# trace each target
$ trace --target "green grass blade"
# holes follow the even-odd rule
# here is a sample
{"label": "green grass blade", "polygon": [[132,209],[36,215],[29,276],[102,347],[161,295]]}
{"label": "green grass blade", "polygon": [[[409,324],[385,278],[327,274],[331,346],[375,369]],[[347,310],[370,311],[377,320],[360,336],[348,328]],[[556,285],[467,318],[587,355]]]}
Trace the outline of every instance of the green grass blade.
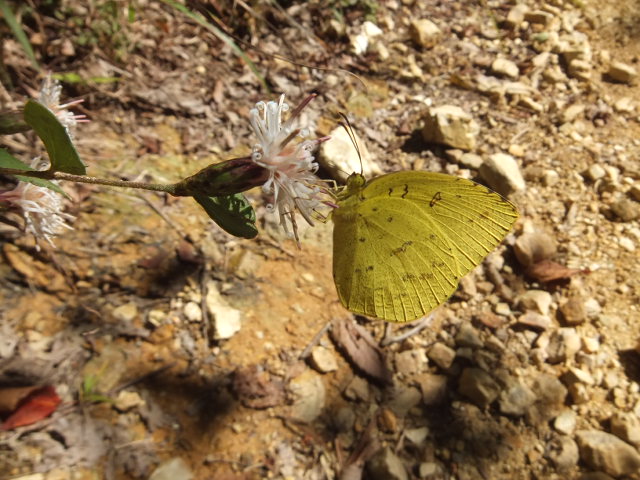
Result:
{"label": "green grass blade", "polygon": [[24,31],[18,22],[15,16],[7,4],[6,0],[0,0],[0,12],[4,18],[9,27],[20,44],[36,70],[40,70],[40,67],[36,59],[35,54],[29,41]]}

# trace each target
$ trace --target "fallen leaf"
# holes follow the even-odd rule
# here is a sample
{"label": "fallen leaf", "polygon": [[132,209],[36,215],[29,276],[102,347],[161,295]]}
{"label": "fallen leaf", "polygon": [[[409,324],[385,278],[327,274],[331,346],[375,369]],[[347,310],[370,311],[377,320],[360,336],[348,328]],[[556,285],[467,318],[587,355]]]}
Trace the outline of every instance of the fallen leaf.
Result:
{"label": "fallen leaf", "polygon": [[22,400],[39,387],[32,386],[30,387],[12,387],[0,388],[0,413],[9,413],[15,411],[21,400]]}
{"label": "fallen leaf", "polygon": [[283,381],[272,379],[269,372],[260,369],[255,364],[246,368],[239,368],[234,372],[233,385],[233,389],[243,405],[249,408],[262,409],[273,407],[282,404],[285,399],[285,393]]}
{"label": "fallen leaf", "polygon": [[32,392],[20,401],[16,410],[0,426],[0,430],[6,431],[15,428],[32,424],[37,422],[47,417],[55,411],[61,401],[53,386],[45,386]]}
{"label": "fallen leaf", "polygon": [[569,268],[550,260],[545,259],[533,264],[527,268],[526,273],[527,276],[542,283],[548,283],[566,280],[579,273],[586,273],[586,271]]}
{"label": "fallen leaf", "polygon": [[354,321],[352,317],[348,319],[343,317],[333,321],[333,326],[331,330],[331,336],[337,347],[354,365],[354,366],[373,379],[383,384],[390,384],[392,379],[392,374],[386,365],[384,354],[368,331]]}

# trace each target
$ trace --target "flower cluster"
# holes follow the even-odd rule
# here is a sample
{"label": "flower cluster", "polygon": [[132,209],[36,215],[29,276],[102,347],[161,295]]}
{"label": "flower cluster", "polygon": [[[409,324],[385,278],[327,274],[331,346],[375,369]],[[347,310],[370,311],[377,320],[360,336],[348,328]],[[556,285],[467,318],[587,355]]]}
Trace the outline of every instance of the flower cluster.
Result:
{"label": "flower cluster", "polygon": [[70,107],[81,103],[83,99],[75,100],[64,104],[60,104],[60,99],[62,88],[60,84],[48,74],[44,81],[39,92],[38,101],[49,109],[53,113],[54,113],[60,122],[65,128],[71,137],[70,127],[75,127],[77,123],[89,122],[84,114],[75,114],[67,109]]}
{"label": "flower cluster", "polygon": [[269,177],[262,187],[264,192],[273,196],[273,202],[267,209],[278,212],[281,225],[287,234],[293,235],[299,242],[295,214],[299,213],[309,224],[313,225],[312,215],[316,208],[322,204],[326,191],[325,183],[315,175],[319,167],[311,153],[317,145],[329,139],[329,137],[303,141],[296,144],[291,143],[295,138],[307,136],[307,132],[293,127],[295,120],[302,110],[314,97],[313,95],[304,100],[292,113],[287,121],[282,122],[282,114],[290,109],[284,101],[284,93],[278,101],[260,102],[250,111],[250,122],[259,142],[253,147],[252,160],[269,171]]}

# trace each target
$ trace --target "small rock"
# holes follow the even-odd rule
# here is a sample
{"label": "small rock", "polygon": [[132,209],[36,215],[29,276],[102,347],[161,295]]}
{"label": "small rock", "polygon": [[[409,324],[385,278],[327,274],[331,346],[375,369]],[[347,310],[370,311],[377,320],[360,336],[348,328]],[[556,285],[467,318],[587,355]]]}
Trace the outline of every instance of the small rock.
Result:
{"label": "small rock", "polygon": [[542,290],[530,290],[519,296],[517,303],[523,310],[531,310],[545,316],[549,314],[549,310],[552,300],[551,294],[549,292]]}
{"label": "small rock", "polygon": [[312,350],[309,359],[312,367],[321,373],[327,373],[338,369],[336,358],[330,350],[324,347],[320,346],[315,346]]}
{"label": "small rock", "polygon": [[475,170],[479,169],[483,162],[483,158],[479,155],[467,152],[460,156],[459,162],[461,165],[471,169],[475,169]]}
{"label": "small rock", "polygon": [[590,63],[591,62],[577,58],[570,61],[568,67],[567,72],[570,77],[576,78],[580,80],[586,81],[591,78],[592,68]]}
{"label": "small rock", "polygon": [[371,42],[377,37],[383,34],[383,31],[375,24],[369,21],[365,21],[362,25],[361,31],[356,35],[350,36],[351,50],[357,55],[362,55],[367,51]]}
{"label": "small rock", "polygon": [[499,76],[508,77],[512,79],[516,79],[519,75],[519,69],[517,65],[513,62],[509,60],[501,58],[496,58],[493,62],[491,66],[491,71],[495,74]]}
{"label": "small rock", "polygon": [[432,406],[441,404],[447,398],[447,377],[443,375],[432,374],[428,373],[429,374],[424,374],[417,378],[422,394],[423,403],[427,406]]}
{"label": "small rock", "polygon": [[542,232],[529,232],[522,235],[517,239],[514,245],[514,252],[518,260],[522,266],[527,267],[543,260],[551,258],[556,252],[556,243],[552,237]]}
{"label": "small rock", "polygon": [[227,302],[222,297],[215,282],[209,282],[207,286],[207,293],[205,301],[207,309],[212,321],[213,329],[212,335],[214,340],[218,340],[229,339],[239,331],[241,327],[242,312],[229,306]]}
{"label": "small rock", "polygon": [[523,315],[520,315],[517,320],[517,324],[527,328],[530,328],[534,330],[545,330],[551,327],[552,323],[550,318],[545,315],[541,315],[535,312],[528,312]]}
{"label": "small rock", "polygon": [[115,408],[121,412],[125,412],[137,407],[142,406],[146,403],[137,392],[131,391],[121,390],[115,399],[114,404]]}
{"label": "small rock", "polygon": [[571,367],[563,376],[562,378],[565,385],[569,386],[576,383],[581,383],[587,385],[594,385],[595,383],[592,375],[588,372],[579,368],[575,367]]}
{"label": "small rock", "polygon": [[328,170],[332,177],[345,182],[347,178],[352,172],[359,172],[362,170],[364,176],[370,178],[382,174],[380,167],[373,161],[372,156],[364,143],[354,131],[355,138],[360,151],[360,156],[355,148],[349,135],[345,129],[341,127],[337,127],[328,134],[331,136],[331,141],[322,143],[319,150],[318,156],[318,160],[321,165]]}
{"label": "small rock", "polygon": [[525,18],[525,14],[529,11],[529,7],[523,3],[518,3],[510,9],[504,22],[506,27],[511,29],[515,29],[521,25]]}
{"label": "small rock", "polygon": [[560,311],[566,325],[572,326],[579,325],[585,322],[587,318],[587,315],[583,299],[577,296],[573,296],[560,306]]}
{"label": "small rock", "polygon": [[388,404],[391,409],[397,416],[402,417],[406,416],[411,409],[418,406],[423,397],[421,393],[417,388],[411,387],[399,387],[393,394]]}
{"label": "small rock", "polygon": [[291,417],[299,421],[307,423],[313,422],[322,412],[325,404],[326,390],[323,382],[320,376],[316,373],[308,369],[303,373],[290,381],[289,388],[295,399],[291,409]]}
{"label": "small rock", "polygon": [[356,418],[356,414],[353,409],[347,406],[339,408],[335,415],[331,417],[331,424],[333,428],[335,428],[336,432],[341,433],[351,432],[355,424]]}
{"label": "small rock", "polygon": [[202,319],[202,312],[200,307],[197,303],[193,302],[189,302],[184,306],[183,311],[186,319],[192,322],[200,322]]}
{"label": "small rock", "polygon": [[614,202],[611,206],[611,210],[614,215],[623,222],[630,222],[640,217],[640,203],[634,201],[626,198],[624,198]]}
{"label": "small rock", "polygon": [[585,352],[590,353],[595,353],[599,350],[600,344],[600,342],[598,338],[594,337],[584,337],[582,340],[583,344],[583,348]]}
{"label": "small rock", "polygon": [[402,462],[389,447],[380,450],[369,459],[366,463],[366,467],[369,478],[374,478],[377,480],[408,480],[408,476],[405,468]]}
{"label": "small rock", "polygon": [[464,150],[472,150],[475,146],[479,128],[473,117],[459,107],[451,105],[446,105],[438,107],[432,107],[424,119],[425,125],[422,131],[422,136],[426,142],[442,144],[457,148]]}
{"label": "small rock", "polygon": [[606,173],[606,172],[602,166],[598,164],[592,164],[587,171],[587,176],[593,181],[595,181],[605,177]]}
{"label": "small rock", "polygon": [[556,436],[546,445],[545,456],[560,470],[567,470],[572,468],[577,465],[579,458],[579,453],[577,444],[573,439],[567,436]]}
{"label": "small rock", "polygon": [[617,412],[612,417],[610,422],[611,424],[611,433],[628,443],[640,448],[640,420],[634,414]]}
{"label": "small rock", "polygon": [[370,388],[368,382],[362,378],[358,376],[354,376],[350,383],[346,388],[344,392],[345,397],[351,400],[368,401],[370,397]]}
{"label": "small rock", "polygon": [[127,323],[134,320],[138,314],[138,309],[135,303],[131,302],[119,306],[113,310],[112,314],[114,318],[118,321]]}
{"label": "small rock", "polygon": [[404,431],[404,436],[415,445],[418,446],[422,445],[426,439],[429,433],[428,427],[421,427],[417,428],[409,428]]}
{"label": "small rock", "polygon": [[584,104],[572,104],[563,111],[561,119],[562,123],[567,123],[572,122],[578,118],[578,116],[583,115],[586,108]]}
{"label": "small rock", "polygon": [[527,410],[536,400],[536,396],[532,390],[525,385],[518,383],[516,383],[506,390],[503,390],[500,396],[499,405],[502,414],[514,416],[523,416]]}
{"label": "small rock", "polygon": [[513,192],[523,191],[526,187],[525,182],[519,167],[515,159],[510,155],[503,153],[496,153],[488,157],[479,169],[479,174],[487,183],[491,188],[505,196]]}
{"label": "small rock", "polygon": [[438,26],[433,22],[427,19],[419,19],[411,21],[409,28],[409,34],[412,40],[417,46],[428,49],[433,48],[440,40],[442,36],[442,32]]}
{"label": "small rock", "polygon": [[536,10],[534,11],[529,11],[525,12],[524,18],[527,22],[537,24],[548,25],[554,18],[552,14],[548,12],[541,10]]}
{"label": "small rock", "polygon": [[442,343],[438,342],[433,345],[427,354],[430,360],[437,364],[441,368],[445,370],[451,367],[456,355],[455,351]]}
{"label": "small rock", "polygon": [[424,370],[428,363],[427,357],[423,349],[413,349],[396,353],[395,358],[396,371],[400,374],[405,375],[411,375],[416,373],[420,373]]}
{"label": "small rock", "polygon": [[378,426],[380,430],[386,433],[396,433],[398,426],[398,419],[394,412],[390,409],[386,407],[382,407],[379,411],[377,416],[377,420]]}
{"label": "small rock", "polygon": [[640,185],[634,185],[630,188],[629,193],[630,195],[635,201],[640,202]]}
{"label": "small rock", "polygon": [[577,415],[573,410],[569,409],[565,409],[555,418],[553,423],[555,430],[565,435],[571,435],[575,429],[576,425]]}
{"label": "small rock", "polygon": [[178,457],[174,457],[161,463],[153,472],[150,476],[148,480],[190,480],[193,478],[193,474],[185,461]]}
{"label": "small rock", "polygon": [[560,176],[557,171],[549,169],[544,171],[542,179],[544,185],[548,187],[555,186],[560,179]]}
{"label": "small rock", "polygon": [[419,465],[418,472],[420,479],[428,479],[432,480],[444,478],[447,478],[444,468],[440,465],[434,462],[424,462]]}
{"label": "small rock", "polygon": [[581,460],[591,468],[595,470],[601,470],[615,477],[637,473],[640,468],[640,454],[630,445],[621,440],[617,437],[608,433],[596,430],[581,430],[576,433],[577,440],[579,447]]}
{"label": "small rock", "polygon": [[500,386],[492,379],[490,375],[483,370],[478,368],[465,368],[460,377],[458,387],[458,392],[472,400],[479,407],[484,408],[491,404],[497,397],[500,392]]}
{"label": "small rock", "polygon": [[600,304],[597,299],[592,297],[585,300],[584,305],[586,312],[588,318],[596,318],[601,313],[602,309]]}
{"label": "small rock", "polygon": [[526,152],[523,146],[519,144],[511,144],[508,149],[508,153],[513,156],[516,157],[524,157],[524,156]]}
{"label": "small rock", "polygon": [[616,100],[613,106],[615,111],[619,113],[633,113],[637,107],[635,100],[631,97],[623,97],[617,100]]}
{"label": "small rock", "polygon": [[602,472],[588,472],[583,474],[577,479],[580,480],[614,480],[614,478]]}
{"label": "small rock", "polygon": [[627,251],[632,252],[636,251],[635,243],[630,238],[626,237],[622,237],[618,238],[618,243],[620,247]]}
{"label": "small rock", "polygon": [[532,382],[531,390],[537,395],[536,401],[527,412],[527,421],[534,425],[546,422],[557,415],[564,407],[566,397],[568,392],[565,386],[555,376],[548,374],[539,374]]}
{"label": "small rock", "polygon": [[480,337],[478,332],[473,326],[468,323],[463,323],[457,333],[455,337],[455,342],[458,347],[481,348],[484,344]]}
{"label": "small rock", "polygon": [[635,68],[631,66],[621,62],[613,62],[610,67],[607,73],[609,77],[615,81],[628,84],[633,83],[637,76],[637,72]]}
{"label": "small rock", "polygon": [[549,343],[546,349],[548,357],[547,361],[553,364],[563,362],[571,358],[579,351],[581,344],[581,340],[574,328],[560,328],[550,334]]}

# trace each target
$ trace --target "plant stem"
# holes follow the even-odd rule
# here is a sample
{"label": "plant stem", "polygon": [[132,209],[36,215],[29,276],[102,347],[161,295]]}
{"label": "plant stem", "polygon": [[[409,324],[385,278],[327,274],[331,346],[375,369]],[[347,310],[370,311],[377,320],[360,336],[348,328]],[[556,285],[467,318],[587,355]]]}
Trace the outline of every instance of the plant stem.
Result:
{"label": "plant stem", "polygon": [[24,170],[5,168],[0,168],[0,174],[25,176],[50,180],[63,180],[84,183],[104,185],[114,187],[118,187],[133,188],[164,192],[175,195],[175,188],[173,184],[154,184],[150,183],[105,179],[82,175],[76,175],[57,171],[55,172],[50,171]]}

